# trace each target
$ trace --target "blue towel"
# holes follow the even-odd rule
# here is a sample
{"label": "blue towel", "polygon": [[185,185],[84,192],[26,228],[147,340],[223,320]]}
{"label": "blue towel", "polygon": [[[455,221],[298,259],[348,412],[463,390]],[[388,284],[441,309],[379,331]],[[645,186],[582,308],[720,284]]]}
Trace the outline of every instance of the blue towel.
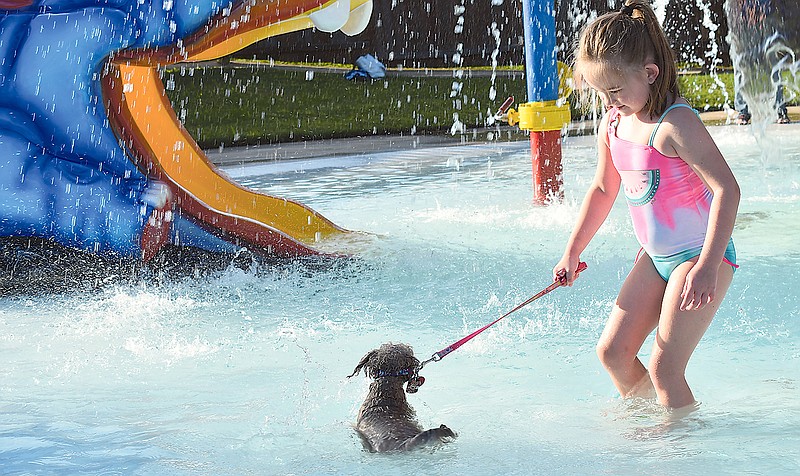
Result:
{"label": "blue towel", "polygon": [[385,76],[386,67],[378,60],[370,54],[366,54],[356,59],[354,69],[345,74],[345,78],[349,80],[366,78],[377,79],[384,78]]}

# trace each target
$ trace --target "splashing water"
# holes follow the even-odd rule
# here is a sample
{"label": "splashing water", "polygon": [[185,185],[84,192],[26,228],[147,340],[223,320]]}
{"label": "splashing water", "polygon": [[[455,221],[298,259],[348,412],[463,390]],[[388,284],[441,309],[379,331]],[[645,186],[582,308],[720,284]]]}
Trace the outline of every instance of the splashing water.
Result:
{"label": "splashing water", "polygon": [[791,99],[797,93],[800,82],[797,81],[798,69],[797,53],[800,49],[800,36],[796,24],[800,11],[800,7],[794,2],[781,3],[757,2],[745,9],[727,0],[725,7],[730,29],[731,53],[734,69],[737,70],[741,93],[753,117],[753,123],[759,130],[759,135],[763,135],[765,127],[775,120],[777,110],[776,95],[780,87],[787,89]]}
{"label": "splashing water", "polygon": [[[455,66],[453,74],[455,79],[452,84],[450,95],[453,100],[453,107],[454,111],[452,115],[453,123],[450,130],[451,135],[462,134],[466,132],[466,125],[460,121],[459,112],[462,108],[463,101],[466,101],[466,96],[462,96],[464,68],[463,67],[463,52],[464,44],[460,42],[455,45],[455,52],[452,57],[452,62]],[[466,2],[462,0],[460,4],[454,5],[454,14],[457,18],[456,24],[454,28],[454,32],[457,39],[463,32],[466,8]]]}
{"label": "splashing water", "polygon": [[769,129],[782,160],[764,164],[756,140],[733,127],[711,129],[741,183],[743,196],[734,237],[741,265],[726,300],[690,363],[687,376],[701,404],[686,416],[667,414],[649,401],[620,401],[594,354],[594,344],[637,250],[624,201],[620,200],[583,258],[590,266],[573,288],[560,288],[501,322],[446,358],[425,368],[426,385],[409,399],[424,426],[446,424],[460,435],[452,444],[407,455],[373,455],[364,451],[351,426],[368,384],[364,378],[346,379],[364,353],[387,341],[410,343],[421,359],[499,316],[548,284],[595,168],[594,138],[567,138],[564,143],[565,201],[550,207],[532,206],[528,141],[433,149],[226,169],[227,173],[251,187],[301,200],[346,226],[373,234],[372,243],[356,261],[326,270],[308,270],[301,265],[245,271],[235,268],[210,276],[153,284],[118,284],[93,293],[0,298],[0,404],[5,415],[0,430],[0,460],[7,473],[121,472],[128,474],[497,474],[631,474],[656,464],[661,475],[798,473],[800,322],[796,284],[800,278],[800,145],[797,125]]}

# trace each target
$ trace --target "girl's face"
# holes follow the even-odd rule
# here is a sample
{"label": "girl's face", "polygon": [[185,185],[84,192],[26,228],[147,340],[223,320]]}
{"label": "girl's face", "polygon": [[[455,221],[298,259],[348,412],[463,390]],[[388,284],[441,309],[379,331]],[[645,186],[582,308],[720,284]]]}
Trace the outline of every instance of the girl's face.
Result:
{"label": "girl's face", "polygon": [[587,66],[584,70],[583,78],[589,86],[598,93],[607,109],[616,108],[622,116],[628,116],[638,114],[644,110],[650,96],[650,89],[658,74],[658,67],[653,63],[638,67],[629,67],[617,68],[607,64],[595,62]]}

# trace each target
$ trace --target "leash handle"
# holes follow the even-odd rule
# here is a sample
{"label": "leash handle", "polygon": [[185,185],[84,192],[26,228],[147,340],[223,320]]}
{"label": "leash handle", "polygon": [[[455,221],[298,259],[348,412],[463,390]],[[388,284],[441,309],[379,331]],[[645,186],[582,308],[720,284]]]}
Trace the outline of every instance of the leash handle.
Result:
{"label": "leash handle", "polygon": [[[579,262],[578,266],[576,269],[574,273],[576,278],[580,273],[588,268],[588,265],[584,262]],[[566,270],[562,269],[563,273],[560,273],[556,280],[557,282],[561,282],[563,284],[562,285],[566,283],[562,282],[566,279]]]}
{"label": "leash handle", "polygon": [[[501,320],[525,306],[547,294],[557,288],[566,284],[566,280],[562,278],[555,281],[544,289],[498,318],[492,322],[484,326],[461,339],[455,342],[449,346],[433,354],[431,358],[421,363],[419,369],[430,362],[438,362],[446,356],[457,349],[464,344]],[[584,262],[580,262],[575,272],[576,276],[581,272],[587,269],[588,265]]]}

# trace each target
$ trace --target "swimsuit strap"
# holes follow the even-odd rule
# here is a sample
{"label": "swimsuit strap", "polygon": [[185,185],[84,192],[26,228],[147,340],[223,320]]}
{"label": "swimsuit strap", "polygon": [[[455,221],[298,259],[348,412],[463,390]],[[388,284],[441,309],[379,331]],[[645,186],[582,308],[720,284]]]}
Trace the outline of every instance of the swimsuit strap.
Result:
{"label": "swimsuit strap", "polygon": [[657,122],[648,142],[648,146],[652,147],[654,140],[655,136],[660,125],[668,113],[673,109],[681,107],[685,107],[690,109],[700,118],[698,111],[693,108],[687,104],[681,103],[676,103],[666,109]]}

